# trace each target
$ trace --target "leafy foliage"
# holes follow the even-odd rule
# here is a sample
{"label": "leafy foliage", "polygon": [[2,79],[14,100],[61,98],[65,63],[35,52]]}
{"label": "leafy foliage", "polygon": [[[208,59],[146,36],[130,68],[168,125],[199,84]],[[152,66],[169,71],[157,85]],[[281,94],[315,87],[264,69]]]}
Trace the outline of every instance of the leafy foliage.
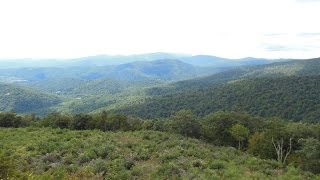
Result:
{"label": "leafy foliage", "polygon": [[200,126],[199,122],[191,111],[185,110],[181,110],[177,112],[172,116],[171,116],[170,120],[168,123],[171,129],[170,131],[172,131],[186,136],[195,137],[199,137],[200,133]]}
{"label": "leafy foliage", "polygon": [[240,150],[241,148],[241,143],[249,137],[249,130],[244,126],[240,124],[236,124],[232,126],[229,131],[230,131],[231,136],[235,138],[239,143],[238,149]]}
{"label": "leafy foliage", "polygon": [[[284,165],[288,163],[292,163],[308,171],[318,173],[318,169],[313,166],[319,159],[317,152],[320,129],[319,124],[296,123],[284,121],[276,118],[268,119],[264,119],[257,117],[253,117],[247,114],[231,112],[221,112],[213,113],[203,118],[196,118],[192,112],[187,110],[182,110],[172,115],[168,120],[145,120],[137,118],[132,118],[121,115],[110,114],[105,111],[99,114],[90,115],[86,114],[77,114],[73,115],[53,113],[41,119],[30,116],[18,116],[12,113],[7,113],[1,114],[0,125],[8,128],[7,122],[14,122],[18,119],[19,124],[10,125],[16,127],[23,126],[65,128],[60,131],[64,132],[68,129],[85,130],[93,129],[107,131],[130,131],[153,130],[159,130],[183,135],[185,137],[194,137],[199,138],[211,144],[217,145],[238,147],[258,157],[266,159],[277,159],[279,164]],[[44,159],[49,162],[54,163],[59,160],[60,155],[55,152],[55,144],[50,145],[46,144],[40,152],[47,153],[53,152],[53,154],[48,154]],[[89,163],[91,158],[96,157],[98,150],[80,156],[79,163]],[[131,170],[137,162],[130,156],[125,158],[124,166],[127,170]],[[96,162],[92,162],[93,166],[97,166],[98,169],[92,173],[102,172],[104,168],[102,160]],[[160,161],[165,161],[177,158],[176,152],[172,152]],[[144,150],[138,150],[141,155],[141,159],[146,160],[150,159],[150,155],[144,153]],[[192,166],[197,167],[202,166],[200,161],[195,161]],[[225,168],[219,163],[212,166],[218,169]],[[150,135],[144,135],[142,139],[151,140]],[[102,158],[108,157],[108,153],[101,153]],[[167,144],[168,148],[175,146],[177,144]],[[30,147],[29,150],[34,150],[34,147]],[[128,145],[131,150],[133,145]],[[297,130],[297,126],[302,127]]]}
{"label": "leafy foliage", "polygon": [[301,162],[298,162],[302,164],[302,168],[310,171],[316,173],[320,173],[320,160],[319,162],[320,156],[320,143],[319,139],[309,138],[304,140],[303,141],[303,147],[298,153],[302,155]]}

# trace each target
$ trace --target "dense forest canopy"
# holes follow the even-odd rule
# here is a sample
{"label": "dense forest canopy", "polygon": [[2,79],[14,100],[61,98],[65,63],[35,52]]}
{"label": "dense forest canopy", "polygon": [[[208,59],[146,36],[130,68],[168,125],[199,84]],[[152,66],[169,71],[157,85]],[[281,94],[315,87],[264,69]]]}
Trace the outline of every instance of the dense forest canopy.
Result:
{"label": "dense forest canopy", "polygon": [[[166,117],[175,111],[183,108],[190,109],[195,113],[202,116],[212,111],[224,110],[243,111],[256,115],[267,116],[279,116],[287,119],[317,121],[317,107],[312,105],[319,103],[316,96],[318,84],[317,80],[320,66],[320,59],[298,60],[271,63],[264,65],[258,65],[254,63],[249,66],[218,67],[214,66],[198,67],[173,59],[155,61],[135,62],[113,66],[64,67],[58,67],[11,69],[4,70],[0,72],[2,84],[0,86],[4,88],[9,86],[13,88],[7,92],[2,91],[1,99],[8,104],[1,111],[12,111],[20,113],[36,113],[40,115],[44,115],[51,111],[76,113],[85,112],[98,112],[102,110],[108,110],[146,117]],[[27,102],[27,97],[31,97],[28,107],[15,106],[21,100]],[[31,86],[32,91],[17,91],[13,89],[30,89]],[[253,101],[253,94],[260,97],[258,101]],[[200,106],[193,108],[195,98]],[[162,107],[158,105],[162,100],[167,105]],[[280,103],[274,102],[278,97],[282,98]],[[210,73],[214,75],[195,78],[197,76],[202,76]],[[296,100],[296,98],[304,98],[303,102]],[[192,78],[192,79],[181,81],[176,80]],[[200,59],[211,58],[199,56]],[[135,78],[137,74],[140,74],[138,79]],[[286,108],[286,104],[293,104]],[[8,97],[7,93],[14,94]],[[197,61],[197,56],[192,59]]]}
{"label": "dense forest canopy", "polygon": [[[117,111],[125,113],[147,118],[167,117],[174,112],[183,109],[189,109],[198,115],[203,116],[208,114],[213,111],[226,110],[232,111],[247,112],[251,114],[266,117],[279,117],[287,119],[319,122],[320,116],[319,108],[320,104],[319,93],[320,95],[320,76],[288,76],[290,77],[268,78],[260,78],[231,81],[211,87],[189,89],[191,88],[186,85],[187,91],[162,95],[149,98],[142,104],[124,108]],[[154,95],[163,89],[153,89]]]}

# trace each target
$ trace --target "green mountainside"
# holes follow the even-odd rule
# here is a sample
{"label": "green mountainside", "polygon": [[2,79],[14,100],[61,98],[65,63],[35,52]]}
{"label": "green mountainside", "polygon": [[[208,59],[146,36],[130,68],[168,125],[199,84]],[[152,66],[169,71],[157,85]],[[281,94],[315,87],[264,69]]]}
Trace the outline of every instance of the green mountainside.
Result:
{"label": "green mountainside", "polygon": [[41,113],[45,112],[48,113],[49,108],[63,101],[59,97],[34,89],[8,84],[0,83],[0,111],[13,111],[19,113],[26,113],[26,112],[30,113],[34,112],[35,113]]}
{"label": "green mountainside", "polygon": [[[133,103],[139,101],[146,95],[144,91],[144,87],[151,87],[169,82],[211,74],[225,70],[225,68],[219,69],[207,67],[198,67],[176,60],[164,59],[166,60],[144,61],[135,62],[113,66],[65,67],[28,68],[12,69],[2,69],[0,73],[0,81],[10,83],[12,88],[17,85],[19,88],[26,89],[33,87],[30,91],[34,95],[23,95],[12,93],[10,98],[3,95],[3,106],[2,110],[9,111],[14,111],[19,113],[30,112],[35,112],[38,114],[43,114],[46,112],[58,111],[69,112],[91,112],[111,105],[113,109],[119,106]],[[14,100],[11,99],[19,99],[23,102],[30,104],[30,107],[20,107],[13,105],[7,105]],[[48,98],[49,109],[46,103],[39,103],[37,99],[31,98],[38,95],[40,97],[44,92]],[[64,101],[57,101],[51,102],[49,97],[58,97]],[[45,97],[41,99],[45,102]],[[51,104],[56,106],[51,108]],[[27,97],[30,97],[27,101]]]}
{"label": "green mountainside", "polygon": [[318,121],[320,117],[319,107],[320,101],[319,97],[320,81],[320,59],[295,61],[280,63],[276,63],[253,67],[245,67],[225,72],[202,78],[188,80],[148,89],[147,93],[150,97],[143,104],[135,105],[120,109],[118,112],[149,118],[162,117],[167,117],[174,112],[183,109],[189,109],[198,115],[202,116],[214,111],[224,110],[245,111],[255,115],[267,117],[277,116],[288,119],[299,120]]}
{"label": "green mountainside", "polygon": [[320,119],[320,82],[320,76],[306,76],[302,77],[290,76],[289,77],[271,78],[261,78],[233,81],[217,86],[192,90],[159,96],[155,96],[146,100],[144,104],[128,107],[118,111],[127,114],[132,114],[141,117],[149,118],[162,117],[167,117],[173,113],[181,109],[189,109],[198,115],[203,116],[213,111],[225,110],[250,112],[248,113],[265,117],[270,117],[275,116],[287,119],[317,121]]}
{"label": "green mountainside", "polygon": [[[2,111],[14,111],[20,113],[36,112],[42,114],[47,112],[58,111],[75,113],[84,112],[97,112],[103,110],[109,110],[144,117],[167,117],[174,112],[183,108],[190,109],[198,115],[203,116],[209,112],[222,110],[245,111],[255,115],[270,117],[275,116],[296,120],[303,120],[316,121],[319,116],[316,109],[319,101],[317,95],[319,87],[318,78],[320,74],[320,58],[314,59],[279,62],[263,65],[243,66],[230,69],[219,69],[208,67],[199,67],[184,63],[180,61],[167,59],[163,60],[135,62],[113,66],[103,66],[59,68],[39,68],[7,69],[0,72],[2,82],[10,82],[10,87],[20,89],[24,93],[13,93],[9,96],[3,91],[1,98]],[[201,56],[204,62],[211,57]],[[207,74],[214,74],[206,77],[199,77]],[[189,80],[177,81],[188,78]]]}
{"label": "green mountainside", "polygon": [[173,93],[182,90],[186,90],[199,88],[203,88],[215,86],[219,84],[225,83],[232,80],[246,79],[264,77],[273,77],[296,76],[309,76],[320,75],[320,58],[314,58],[316,59],[300,60],[295,60],[283,62],[277,62],[269,64],[264,65],[250,66],[245,66],[222,72],[211,75],[212,76],[201,77],[174,83],[164,88],[157,89],[163,91],[159,92],[149,92],[154,95],[166,93]]}

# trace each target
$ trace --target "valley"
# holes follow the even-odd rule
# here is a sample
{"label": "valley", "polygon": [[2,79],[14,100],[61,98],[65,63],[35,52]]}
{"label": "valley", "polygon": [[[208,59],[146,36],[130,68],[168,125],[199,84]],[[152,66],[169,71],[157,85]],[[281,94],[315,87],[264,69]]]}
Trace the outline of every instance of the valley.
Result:
{"label": "valley", "polygon": [[[179,56],[159,53],[152,59],[150,55],[139,55],[120,57],[124,61],[105,63],[105,59],[94,58],[75,60],[70,60],[66,66],[56,64],[43,67],[22,67],[1,69],[0,74],[0,156],[0,177],[23,179],[97,179],[105,177],[112,179],[151,179],[155,178],[166,179],[186,178],[199,179],[319,179],[319,145],[320,129],[319,125],[320,113],[320,59],[292,60],[270,60],[254,58],[246,58],[242,60],[233,60],[208,56]],[[156,59],[160,56],[175,59]],[[143,56],[142,61],[135,61]]]}
{"label": "valley", "polygon": [[[94,65],[85,67],[78,64],[88,65],[85,60],[75,61],[73,66],[67,67],[56,67],[5,69],[0,72],[2,79],[2,89],[6,87],[1,96],[2,101],[6,101],[6,107],[2,107],[0,111],[13,111],[19,113],[34,113],[40,115],[44,115],[50,112],[79,113],[83,112],[88,113],[106,110],[146,118],[156,118],[167,117],[181,109],[191,109],[196,115],[205,116],[208,112],[221,110],[234,111],[242,111],[265,117],[275,116],[293,120],[317,121],[320,115],[316,107],[319,102],[318,95],[319,85],[318,80],[320,64],[320,59],[300,60],[289,60],[277,62],[266,64],[265,60],[253,59],[249,58],[239,61],[207,56],[180,57],[184,61],[167,59],[165,60],[151,59],[161,57],[177,57],[173,55],[159,53],[148,55],[135,55],[130,58],[126,56],[126,60],[143,57],[149,61],[136,61],[118,65],[102,66]],[[35,103],[30,103],[27,109],[19,108],[19,99],[26,102],[30,96]],[[40,103],[46,100],[42,97],[44,92],[48,98],[48,103]],[[31,88],[33,92],[24,90]],[[191,65],[197,63],[202,66]],[[100,59],[103,63],[105,59]],[[15,89],[24,89],[19,91]]]}
{"label": "valley", "polygon": [[[32,87],[33,91],[45,92],[58,98],[61,103],[57,104],[53,107],[44,105],[44,108],[40,109],[31,107],[32,110],[15,109],[9,105],[6,109],[2,109],[2,111],[10,109],[15,112],[20,113],[35,113],[39,115],[43,115],[47,113],[46,108],[53,112],[54,111],[70,112],[74,113],[81,112],[89,112],[105,108],[109,110],[124,106],[143,102],[148,95],[145,91],[153,87],[165,86],[171,83],[193,78],[197,77],[201,77],[229,70],[243,65],[260,63],[264,64],[268,62],[257,59],[232,60],[214,57],[215,56],[179,56],[174,54],[162,53],[149,54],[118,57],[109,63],[108,58],[99,56],[95,57],[82,58],[75,60],[69,60],[67,65],[47,63],[42,65],[45,67],[31,67],[26,60],[22,67],[2,69],[0,73],[0,82],[14,86]],[[12,96],[8,102],[13,101],[18,96]],[[157,58],[182,58],[180,59],[159,59]],[[30,61],[31,65],[35,61]],[[5,66],[7,62],[2,62]],[[45,59],[42,63],[46,62]],[[190,64],[184,63],[189,62]]]}

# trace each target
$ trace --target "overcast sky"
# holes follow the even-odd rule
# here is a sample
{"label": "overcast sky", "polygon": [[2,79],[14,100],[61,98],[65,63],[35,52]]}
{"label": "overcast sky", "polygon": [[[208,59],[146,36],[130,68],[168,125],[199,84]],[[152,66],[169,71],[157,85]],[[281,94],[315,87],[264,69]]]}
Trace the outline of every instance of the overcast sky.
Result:
{"label": "overcast sky", "polygon": [[250,57],[281,58],[303,58],[320,57],[320,0],[314,0],[0,0],[0,58],[67,58],[103,54],[131,54],[157,52],[167,52],[193,54],[208,54],[231,58]]}

